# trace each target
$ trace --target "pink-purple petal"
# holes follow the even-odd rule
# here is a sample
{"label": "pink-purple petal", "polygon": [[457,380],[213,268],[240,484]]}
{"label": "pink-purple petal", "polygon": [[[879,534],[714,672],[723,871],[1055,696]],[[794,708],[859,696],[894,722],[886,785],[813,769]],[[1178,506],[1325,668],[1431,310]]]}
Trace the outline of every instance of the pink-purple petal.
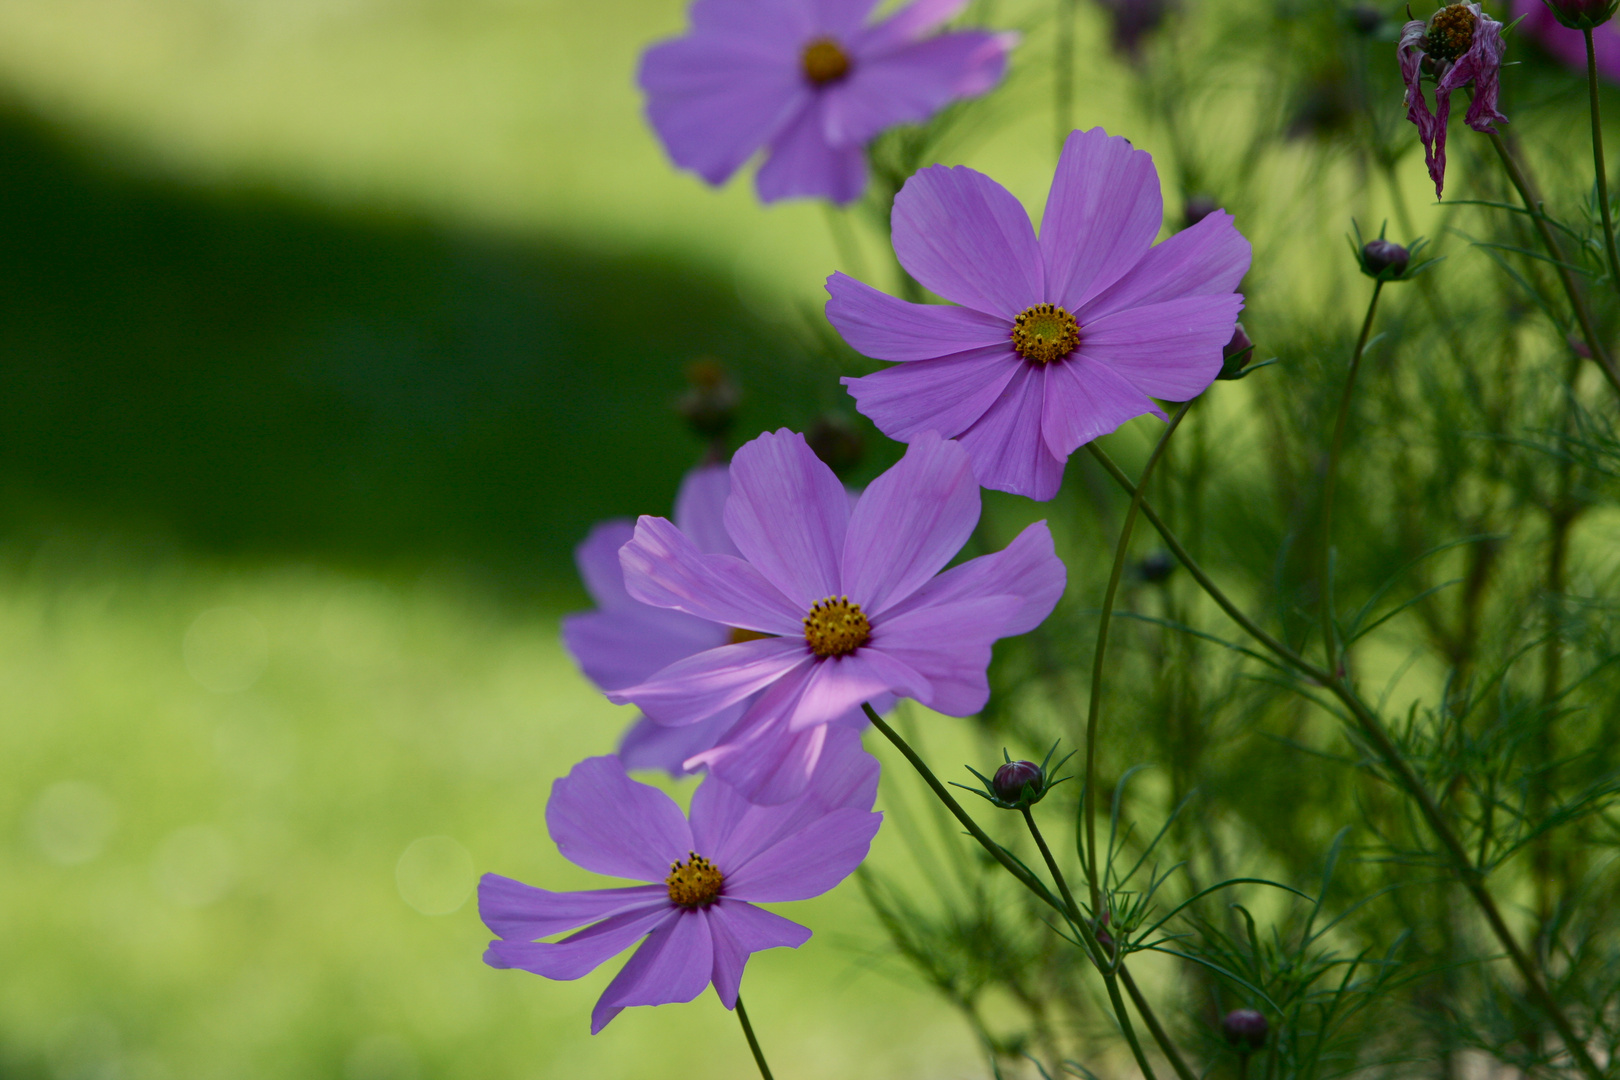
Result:
{"label": "pink-purple petal", "polygon": [[739,554],[725,530],[723,517],[725,505],[730,493],[730,475],[728,466],[718,464],[701,466],[688,472],[682,481],[675,500],[673,522],[698,550],[707,554],[722,554],[735,556]]}
{"label": "pink-purple petal", "polygon": [[905,442],[928,430],[952,438],[974,425],[997,401],[1010,381],[1026,366],[1008,342],[933,360],[921,360],[892,367],[864,377],[841,379],[856,401],[857,410],[870,418],[886,436]]}
{"label": "pink-purple petal", "polygon": [[1045,281],[1040,252],[1027,214],[1017,199],[988,176],[966,167],[930,166],[909,177],[894,202],[891,229],[896,258],[917,281],[941,297],[1010,320],[1027,307],[1042,301]]}
{"label": "pink-purple petal", "polygon": [[633,610],[606,610],[573,614],[562,619],[562,635],[565,647],[583,672],[599,689],[612,690],[637,684],[664,667],[688,655],[723,645],[729,638],[725,626],[674,610],[660,609],[633,601]]}
{"label": "pink-purple petal", "polygon": [[802,619],[807,608],[789,599],[754,566],[739,557],[701,553],[683,533],[665,519],[643,516],[638,522],[634,538],[621,549],[620,556],[627,591],[636,601],[662,608],[672,608],[720,624],[774,634],[802,632]]}
{"label": "pink-purple petal", "polygon": [[982,93],[997,83],[1005,71],[1010,42],[1001,35],[980,31],[943,34],[921,41],[893,47],[881,53],[856,56],[849,78],[822,91],[824,132],[832,145],[863,145],[884,130],[898,124],[922,121],[953,100]]}
{"label": "pink-purple petal", "polygon": [[1150,154],[1136,149],[1123,137],[1109,137],[1102,128],[1072,132],[1064,143],[1041,225],[1040,247],[1046,268],[1046,290],[1041,299],[1077,311],[1085,302],[1125,274],[1145,255],[1163,224],[1163,209],[1158,178]]}
{"label": "pink-purple petal", "polygon": [[596,524],[574,551],[575,564],[585,588],[599,610],[607,611],[639,608],[643,606],[629,596],[625,589],[622,569],[619,560],[619,550],[634,536],[635,522],[625,519],[614,519]]}
{"label": "pink-purple petal", "polygon": [[843,549],[843,589],[862,606],[871,619],[896,602],[903,600],[935,575],[956,555],[976,527],[980,512],[979,492],[967,452],[957,443],[944,440],[934,432],[923,432],[911,442],[901,460],[869,484],[852,513]]}
{"label": "pink-purple petal", "polygon": [[864,147],[859,143],[834,143],[827,138],[823,99],[816,95],[769,141],[769,156],[756,175],[756,191],[762,202],[769,203],[791,197],[821,197],[841,205],[857,200],[866,187],[867,175]]}
{"label": "pink-purple petal", "polygon": [[917,698],[922,704],[946,715],[967,716],[982,710],[989,697],[987,674],[992,645],[1018,617],[1024,604],[1018,596],[992,596],[959,600],[922,607],[884,622],[881,636],[875,632],[869,649],[886,653],[930,679],[931,692],[926,698]]}
{"label": "pink-purple petal", "polygon": [[657,672],[643,683],[606,693],[615,704],[634,703],[656,722],[669,725],[693,724],[706,719],[765,688],[778,684],[797,669],[808,668],[814,658],[802,638],[768,638],[724,646],[687,657]]}
{"label": "pink-purple petal", "polygon": [[851,47],[856,56],[873,56],[917,40],[956,16],[967,5],[967,0],[914,0],[888,17],[870,26],[858,37],[852,40]]}
{"label": "pink-purple petal", "polygon": [[[770,713],[747,716],[711,750],[696,756],[688,763],[689,767],[706,766],[712,776],[734,787],[749,801],[762,805],[776,805],[798,798],[809,784],[827,741],[829,725],[820,725],[798,732],[789,731],[779,707]],[[757,703],[752,713],[760,710]]]}
{"label": "pink-purple petal", "polygon": [[877,4],[877,0],[810,0],[809,7],[814,14],[816,34],[831,36],[847,48],[850,42],[858,36],[868,17]]}
{"label": "pink-purple petal", "polygon": [[520,941],[528,941],[573,929],[650,903],[667,901],[667,886],[652,885],[558,893],[540,889],[500,875],[485,873],[478,884],[478,909],[481,920],[500,937]]}
{"label": "pink-purple petal", "polygon": [[657,933],[661,926],[676,918],[679,909],[672,905],[666,891],[662,898],[616,914],[558,942],[552,943],[517,940],[498,940],[490,942],[485,954],[485,962],[494,967],[517,968],[551,979],[570,980],[582,977],[650,932]]}
{"label": "pink-purple petal", "polygon": [[660,724],[645,716],[640,717],[624,734],[616,752],[628,770],[653,769],[662,771],[673,777],[688,775],[684,763],[693,756],[713,747],[720,737],[733,726],[747,708],[746,700],[721,711],[708,719],[691,724],[674,726]]}
{"label": "pink-purple petal", "polygon": [[861,704],[887,692],[923,700],[931,690],[928,680],[904,664],[865,647],[847,655],[825,658],[811,668],[796,700],[782,715],[790,731],[797,731],[833,722]]}
{"label": "pink-purple petal", "polygon": [[709,984],[713,969],[713,946],[707,918],[700,910],[678,909],[677,915],[654,930],[604,991],[592,1014],[592,1034],[597,1033],[625,1007],[685,1002],[696,998]]}
{"label": "pink-purple petal", "polygon": [[831,470],[811,450],[802,435],[785,429],[759,436],[736,451],[731,464],[732,491],[724,513],[727,530],[745,558],[791,602],[794,608],[792,628],[773,631],[779,633],[802,632],[802,619],[813,604],[841,592],[839,563],[850,510],[848,493]]}
{"label": "pink-purple petal", "polygon": [[979,420],[955,437],[971,455],[976,479],[981,486],[1018,494],[1040,501],[1051,499],[1060,488],[1066,460],[1054,457],[1041,436],[1044,378],[1041,369],[1021,360],[996,401]]}
{"label": "pink-purple petal", "polygon": [[816,33],[816,19],[813,5],[806,0],[784,0],[767,4],[752,0],[695,0],[690,10],[693,32],[691,36],[721,41],[735,50],[750,49],[761,54],[788,60],[796,59],[804,41]]}
{"label": "pink-purple petal", "polygon": [[852,808],[834,810],[797,833],[784,838],[725,875],[725,896],[755,902],[793,901],[812,897],[828,891],[853,872],[864,858],[881,823],[881,814]]}
{"label": "pink-purple petal", "polygon": [[913,361],[926,360],[993,346],[1009,347],[1011,325],[1007,319],[954,305],[914,304],[892,297],[838,271],[827,279],[826,288],[830,298],[825,307],[826,317],[850,346],[864,355],[885,361]]}
{"label": "pink-purple petal", "polygon": [[1251,249],[1248,241],[1238,232],[1230,215],[1219,209],[1154,247],[1125,275],[1074,313],[1084,327],[1111,313],[1191,296],[1234,293],[1250,266]]}
{"label": "pink-purple petal", "polygon": [[812,937],[809,929],[775,914],[742,901],[722,899],[706,910],[713,942],[714,964],[711,978],[718,996],[729,1010],[735,1006],[746,961],[752,953],[778,947],[797,948]]}
{"label": "pink-purple petal", "polygon": [[685,817],[667,794],[630,780],[616,756],[587,758],[574,766],[567,776],[554,781],[546,812],[547,827],[561,854],[582,868],[607,875],[650,882],[663,881],[671,862],[684,858],[691,847],[691,834]]}
{"label": "pink-purple petal", "polygon": [[1189,296],[1112,313],[1084,326],[1079,353],[1072,354],[1096,361],[1131,382],[1140,392],[1173,401],[1189,401],[1207,388],[1222,368],[1224,346],[1230,341],[1243,300],[1238,293]]}
{"label": "pink-purple petal", "polygon": [[1004,637],[1030,632],[1050,615],[1066,586],[1066,567],[1056,555],[1052,536],[1045,522],[1036,522],[1025,528],[1004,550],[969,560],[942,573],[888,613],[891,619],[921,608],[985,596],[1013,595],[1021,598],[1024,604],[1001,631]]}
{"label": "pink-purple petal", "polygon": [[1043,439],[1053,456],[1065,459],[1083,444],[1115,430],[1130,419],[1147,414],[1164,416],[1160,407],[1130,381],[1107,364],[1088,355],[1074,353],[1064,361],[1048,365],[1046,372],[1041,429]]}

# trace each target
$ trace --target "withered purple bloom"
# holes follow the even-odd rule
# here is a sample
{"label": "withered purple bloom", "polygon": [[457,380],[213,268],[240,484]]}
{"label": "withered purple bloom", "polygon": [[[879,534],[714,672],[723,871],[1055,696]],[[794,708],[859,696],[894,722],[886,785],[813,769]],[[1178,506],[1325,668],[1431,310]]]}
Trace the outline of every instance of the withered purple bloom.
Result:
{"label": "withered purple bloom", "polygon": [[[1456,3],[1439,10],[1427,23],[1416,19],[1404,25],[1397,51],[1406,88],[1407,118],[1416,125],[1425,149],[1426,163],[1439,198],[1442,193],[1446,163],[1446,137],[1452,92],[1472,82],[1475,93],[1464,120],[1476,132],[1495,133],[1495,124],[1509,119],[1498,111],[1499,73],[1503,57],[1502,24],[1484,14],[1478,3]],[[1436,110],[1431,113],[1421,85],[1425,76],[1435,79]]]}

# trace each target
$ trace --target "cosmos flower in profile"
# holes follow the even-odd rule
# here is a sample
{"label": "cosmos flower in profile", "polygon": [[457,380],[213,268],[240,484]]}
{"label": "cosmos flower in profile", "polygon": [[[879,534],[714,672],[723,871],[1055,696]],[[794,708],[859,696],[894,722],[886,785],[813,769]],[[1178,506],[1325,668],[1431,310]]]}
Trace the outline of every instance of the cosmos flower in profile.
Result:
{"label": "cosmos flower in profile", "polygon": [[[753,952],[776,947],[798,947],[811,937],[809,929],[754,905],[805,899],[825,893],[851,873],[865,857],[882,817],[873,811],[879,764],[861,749],[857,733],[841,729],[828,744],[827,767],[795,801],[772,807],[755,806],[711,776],[694,793],[689,817],[662,791],[630,780],[616,756],[588,758],[554,783],[546,814],[548,829],[561,854],[583,869],[651,884],[567,893],[551,892],[488,873],[479,885],[479,916],[499,936],[488,945],[484,960],[492,967],[522,969],[551,979],[576,980],[643,938],[644,942],[606,988],[591,1015],[592,1033],[598,1032],[626,1007],[691,1001],[712,983],[726,1008],[734,1009],[746,961]],[[537,941],[580,927],[586,928],[555,942]]]}
{"label": "cosmos flower in profile", "polygon": [[814,774],[835,720],[880,695],[906,696],[947,715],[967,716],[982,708],[990,695],[986,673],[994,640],[1032,630],[1052,611],[1067,579],[1044,521],[1027,527],[1005,550],[943,570],[968,539],[980,516],[980,495],[966,450],[931,433],[914,440],[902,460],[872,482],[852,507],[843,485],[798,434],[783,429],[754,439],[734,455],[724,526],[742,557],[706,554],[673,523],[644,516],[620,554],[626,590],[637,601],[757,632],[759,639],[720,646],[673,663],[640,683],[607,694],[615,702],[637,704],[653,721],[670,726],[699,723],[751,696],[747,711],[699,761],[754,802],[770,804],[794,799]]}
{"label": "cosmos flower in profile", "polygon": [[[1417,19],[1404,24],[1398,47],[1398,57],[1406,92],[1407,117],[1417,128],[1425,150],[1425,159],[1438,199],[1442,193],[1446,163],[1446,141],[1451,93],[1472,82],[1475,93],[1465,116],[1465,123],[1476,132],[1495,133],[1495,123],[1507,123],[1507,117],[1498,111],[1499,74],[1504,52],[1500,23],[1484,14],[1478,3],[1455,3],[1439,10],[1427,23]],[[1431,114],[1422,86],[1425,75],[1435,79],[1435,110]]]}
{"label": "cosmos flower in profile", "polygon": [[1250,247],[1225,211],[1215,211],[1156,246],[1164,209],[1152,156],[1098,128],[1068,136],[1051,187],[1039,239],[1019,201],[989,177],[968,168],[933,166],[911,176],[895,200],[891,230],[897,260],[919,283],[954,305],[908,304],[838,272],[828,279],[827,318],[852,347],[871,358],[899,363],[867,377],[843,379],[861,411],[891,438],[910,442],[929,430],[956,440],[968,451],[979,484],[1045,501],[1058,492],[1067,458],[1080,446],[1143,414],[1165,415],[1153,397],[1184,402],[1203,392],[1223,369],[1223,347],[1231,340],[1243,297],[1234,292],[1250,264]]}
{"label": "cosmos flower in profile", "polygon": [[755,179],[759,198],[766,203],[793,196],[822,197],[841,204],[858,199],[867,183],[864,147],[881,131],[898,124],[924,121],[951,101],[985,93],[1001,80],[1016,35],[974,31],[933,33],[965,6],[965,0],[916,0],[882,21],[866,24],[877,0],[697,0],[691,10],[692,28],[686,36],[653,46],[644,54],[637,82],[647,96],[647,116],[674,162],[718,186],[763,147],[769,152]]}

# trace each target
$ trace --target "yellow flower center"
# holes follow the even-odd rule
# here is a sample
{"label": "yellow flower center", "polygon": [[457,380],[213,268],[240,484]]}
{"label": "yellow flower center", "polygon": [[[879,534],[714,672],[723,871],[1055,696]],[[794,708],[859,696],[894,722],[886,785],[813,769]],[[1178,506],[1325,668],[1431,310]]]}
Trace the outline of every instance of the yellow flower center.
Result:
{"label": "yellow flower center", "polygon": [[1015,318],[1011,336],[1014,348],[1020,355],[1034,363],[1045,364],[1065,358],[1079,345],[1079,325],[1074,317],[1061,307],[1043,303],[1026,309]]}
{"label": "yellow flower center", "polygon": [[766,639],[775,636],[773,635],[738,627],[734,627],[729,629],[728,644],[737,644],[752,641]]}
{"label": "yellow flower center", "polygon": [[670,901],[691,908],[708,907],[718,898],[724,879],[720,871],[707,859],[689,850],[689,859],[683,862],[678,861],[671,864],[671,871],[666,880]]}
{"label": "yellow flower center", "polygon": [[822,657],[841,656],[851,653],[869,640],[871,633],[871,624],[859,605],[852,603],[844,596],[827,598],[815,604],[803,621],[806,641],[816,655]]}
{"label": "yellow flower center", "polygon": [[804,74],[812,84],[819,87],[842,80],[849,72],[851,65],[850,59],[837,42],[830,38],[822,37],[812,41],[803,49],[802,62]]}
{"label": "yellow flower center", "polygon": [[1425,51],[1427,55],[1438,60],[1449,61],[1454,60],[1464,54],[1470,46],[1477,21],[1476,17],[1465,4],[1451,4],[1434,15],[1429,28]]}

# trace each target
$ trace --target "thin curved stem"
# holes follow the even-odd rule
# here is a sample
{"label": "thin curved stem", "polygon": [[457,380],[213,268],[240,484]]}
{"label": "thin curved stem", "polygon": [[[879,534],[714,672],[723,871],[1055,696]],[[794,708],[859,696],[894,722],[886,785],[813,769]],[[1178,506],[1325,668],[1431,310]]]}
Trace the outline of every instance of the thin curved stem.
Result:
{"label": "thin curved stem", "polygon": [[1599,106],[1598,81],[1593,32],[1592,28],[1585,28],[1583,32],[1586,46],[1594,165],[1605,243],[1613,286],[1620,292],[1620,256],[1617,252],[1608,194]]}
{"label": "thin curved stem", "polygon": [[[1264,631],[1237,607],[1201,568],[1144,498],[1140,510],[1211,599],[1254,639],[1301,674],[1327,688],[1344,705],[1397,780],[1417,804],[1424,819],[1444,849],[1453,870],[1480,909],[1492,931],[1523,980],[1529,996],[1549,1019],[1578,1067],[1591,1080],[1601,1080],[1604,1076],[1504,919],[1494,898],[1485,886],[1483,871],[1473,862],[1435,800],[1372,710],[1341,680],[1324,671]],[[1090,444],[1094,456],[1125,490],[1134,495],[1138,490],[1104,452]]]}
{"label": "thin curved stem", "polygon": [[1338,466],[1351,403],[1360,364],[1368,341],[1383,283],[1380,279],[1375,284],[1349,368],[1341,397],[1325,472],[1320,531],[1321,556],[1320,567],[1320,602],[1325,666],[1329,672],[1338,672],[1337,637],[1333,614],[1331,517],[1336,488]]}
{"label": "thin curved stem", "polygon": [[735,1012],[739,1019],[744,1033],[763,1080],[774,1080],[772,1073],[767,1063],[752,1027],[740,996],[736,999]]}
{"label": "thin curved stem", "polygon": [[1112,613],[1134,527],[1151,474],[1172,436],[1192,405],[1190,400],[1182,404],[1170,421],[1144,466],[1140,479],[1131,494],[1131,499],[1116,546],[1114,559],[1101,610],[1091,678],[1086,733],[1084,786],[1082,794],[1085,829],[1085,859],[1091,909],[1095,914],[1102,911],[1102,878],[1097,861],[1095,815],[1096,757],[1097,732],[1100,724],[1104,665]]}
{"label": "thin curved stem", "polygon": [[1491,133],[1489,138],[1537,231],[1559,277],[1571,305],[1574,316],[1594,361],[1598,363],[1616,392],[1620,394],[1620,372],[1597,332],[1559,243],[1547,223],[1527,176],[1513,157],[1499,134]]}

